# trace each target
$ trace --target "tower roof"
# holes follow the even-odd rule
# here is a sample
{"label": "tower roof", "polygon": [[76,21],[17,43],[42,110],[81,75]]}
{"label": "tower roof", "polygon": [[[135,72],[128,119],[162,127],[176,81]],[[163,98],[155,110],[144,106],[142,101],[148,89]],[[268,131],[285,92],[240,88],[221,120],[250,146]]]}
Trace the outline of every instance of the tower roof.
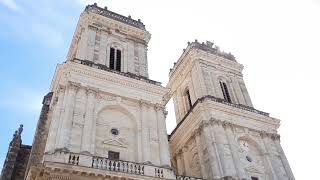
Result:
{"label": "tower roof", "polygon": [[94,5],[87,5],[85,9],[85,11],[95,13],[112,19],[135,27],[146,31],[145,26],[140,20],[141,19],[135,20],[130,17],[132,16],[129,16],[127,17],[111,11],[107,9],[107,7],[104,8],[98,7],[96,3],[92,4]]}

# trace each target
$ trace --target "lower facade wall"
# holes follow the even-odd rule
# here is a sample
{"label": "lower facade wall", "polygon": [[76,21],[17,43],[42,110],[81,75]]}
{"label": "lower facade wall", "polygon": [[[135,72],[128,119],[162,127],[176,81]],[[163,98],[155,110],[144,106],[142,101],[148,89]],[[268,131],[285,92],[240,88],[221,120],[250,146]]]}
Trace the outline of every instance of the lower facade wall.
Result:
{"label": "lower facade wall", "polygon": [[179,144],[185,145],[181,148],[178,148],[171,143],[171,148],[173,159],[173,165],[178,175],[183,175],[187,176],[200,177],[204,179],[218,179],[226,177],[231,177],[237,179],[250,179],[254,177],[260,180],[293,180],[294,178],[288,162],[282,149],[280,143],[280,135],[273,133],[268,133],[261,131],[257,131],[235,125],[229,122],[212,119],[202,121],[200,127],[196,129],[190,137],[186,139],[181,138]]}

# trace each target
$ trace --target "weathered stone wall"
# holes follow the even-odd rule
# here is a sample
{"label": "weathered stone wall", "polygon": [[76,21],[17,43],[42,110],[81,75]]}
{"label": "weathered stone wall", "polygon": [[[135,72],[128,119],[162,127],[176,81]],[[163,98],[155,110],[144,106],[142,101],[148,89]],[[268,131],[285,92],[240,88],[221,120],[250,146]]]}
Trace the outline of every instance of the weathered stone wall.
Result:
{"label": "weathered stone wall", "polygon": [[35,165],[42,162],[44,152],[47,138],[48,134],[48,125],[49,127],[48,117],[49,107],[53,93],[51,92],[44,96],[44,98],[42,104],[43,104],[42,108],[38,122],[33,142],[30,156],[29,161],[27,167],[27,172],[29,168],[29,167],[33,165]]}
{"label": "weathered stone wall", "polygon": [[21,134],[23,130],[23,126],[21,124],[20,127],[15,133],[11,142],[10,143],[7,155],[3,167],[1,174],[1,180],[23,180],[24,178],[25,173],[30,153],[31,149],[31,146],[21,144],[22,142],[21,138]]}
{"label": "weathered stone wall", "polygon": [[16,159],[12,175],[11,180],[23,180],[25,175],[28,162],[30,153],[31,151],[31,146],[25,145],[21,145],[21,147],[18,153],[18,155]]}

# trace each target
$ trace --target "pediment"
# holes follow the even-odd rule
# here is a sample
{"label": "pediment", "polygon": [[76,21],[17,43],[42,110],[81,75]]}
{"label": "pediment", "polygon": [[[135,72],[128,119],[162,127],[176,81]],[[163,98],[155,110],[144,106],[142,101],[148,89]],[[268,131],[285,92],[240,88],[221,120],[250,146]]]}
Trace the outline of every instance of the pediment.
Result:
{"label": "pediment", "polygon": [[123,142],[117,139],[111,139],[103,141],[103,144],[115,146],[122,147],[126,148],[127,146],[128,145]]}

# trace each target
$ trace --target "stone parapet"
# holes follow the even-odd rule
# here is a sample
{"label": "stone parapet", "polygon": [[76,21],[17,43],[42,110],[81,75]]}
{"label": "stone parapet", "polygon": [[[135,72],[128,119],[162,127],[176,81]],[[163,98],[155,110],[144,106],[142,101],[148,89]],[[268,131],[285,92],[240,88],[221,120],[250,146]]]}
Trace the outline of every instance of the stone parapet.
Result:
{"label": "stone parapet", "polygon": [[96,3],[92,4],[94,5],[88,5],[85,9],[85,11],[90,12],[91,12],[107,17],[124,23],[135,27],[140,29],[145,30],[145,25],[139,20],[141,19],[136,20],[132,19],[131,16],[126,17],[122,15],[116,13],[109,10],[105,7],[105,8],[98,7]]}
{"label": "stone parapet", "polygon": [[[86,154],[68,152],[68,151],[59,150],[54,153],[45,155],[44,163],[56,163],[70,165],[75,166],[92,168],[93,173],[95,170],[93,169],[102,170],[106,172],[104,173],[113,172],[140,176],[141,179],[146,179],[143,177],[149,177],[165,179],[176,179],[176,176],[171,168],[160,167],[147,164],[144,164],[127,161],[117,160],[112,160],[107,158],[94,156]],[[124,177],[127,175],[123,175]]]}

